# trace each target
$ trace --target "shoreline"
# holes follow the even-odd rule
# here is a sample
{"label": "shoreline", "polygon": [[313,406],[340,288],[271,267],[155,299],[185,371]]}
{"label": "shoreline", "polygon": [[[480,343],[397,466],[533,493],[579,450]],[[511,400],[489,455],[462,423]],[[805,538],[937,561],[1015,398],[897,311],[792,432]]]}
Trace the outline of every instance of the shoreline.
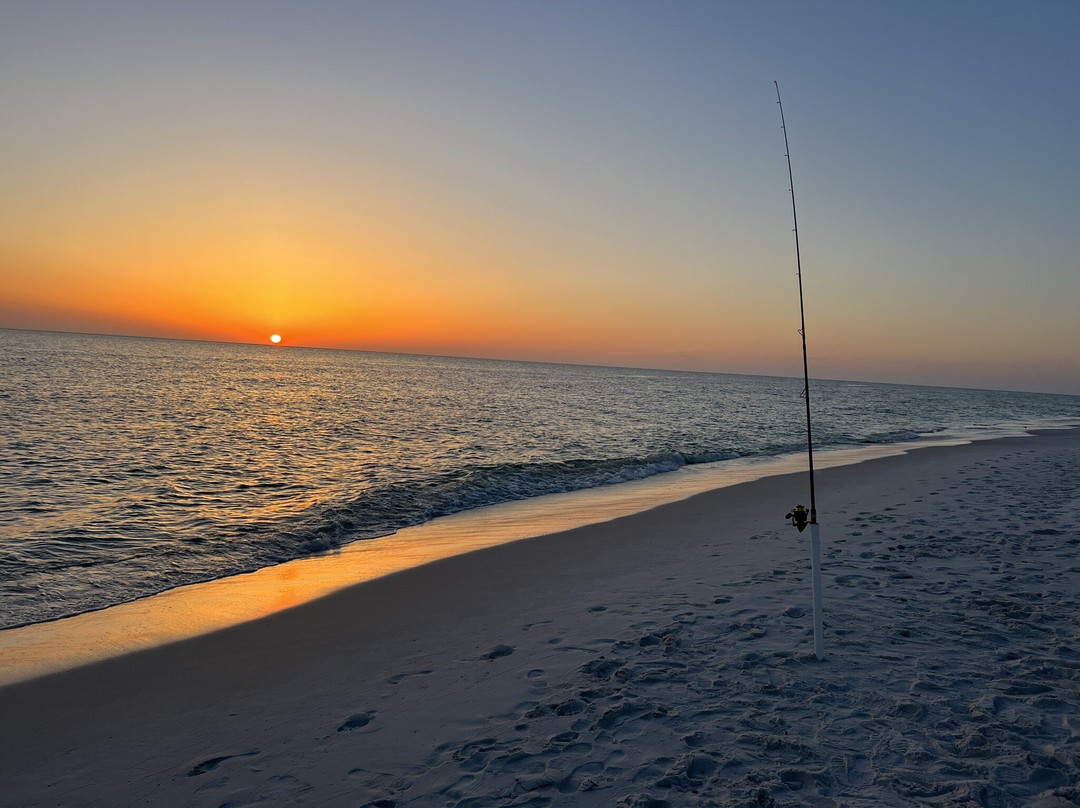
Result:
{"label": "shoreline", "polygon": [[256,804],[437,806],[478,804],[533,805],[567,796],[584,806],[668,804],[969,804],[1066,808],[1080,796],[1080,738],[1071,722],[1080,711],[1080,569],[1074,505],[1080,495],[1080,430],[910,453],[822,471],[818,483],[824,548],[826,660],[813,660],[807,540],[783,523],[782,514],[805,490],[804,474],[767,477],[604,522],[435,561],[214,633],[0,688],[6,730],[0,742],[0,798],[14,805]]}
{"label": "shoreline", "polygon": [[[400,530],[388,536],[351,542],[334,551],[295,559],[248,572],[177,587],[131,601],[62,618],[0,630],[0,687],[228,628],[321,598],[340,590],[452,556],[632,515],[711,491],[765,478],[807,472],[804,453],[777,457],[739,459],[686,466],[678,470],[633,481],[491,505],[459,512]],[[1019,431],[987,438],[951,437],[815,451],[817,470],[874,461],[918,451],[1028,435]]]}

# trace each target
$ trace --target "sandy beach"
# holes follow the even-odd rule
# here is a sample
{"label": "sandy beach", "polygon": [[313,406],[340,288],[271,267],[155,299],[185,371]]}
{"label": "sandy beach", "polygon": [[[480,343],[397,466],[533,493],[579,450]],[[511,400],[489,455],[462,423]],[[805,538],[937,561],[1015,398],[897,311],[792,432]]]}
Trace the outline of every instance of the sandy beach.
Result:
{"label": "sandy beach", "polygon": [[824,552],[826,659],[819,663],[812,654],[808,539],[784,523],[783,513],[806,498],[805,474],[777,476],[705,493],[612,521],[473,552],[379,578],[254,622],[0,689],[0,804],[7,806],[232,806],[807,805],[1074,806],[1080,796],[1080,429],[914,452],[820,472],[818,497]]}

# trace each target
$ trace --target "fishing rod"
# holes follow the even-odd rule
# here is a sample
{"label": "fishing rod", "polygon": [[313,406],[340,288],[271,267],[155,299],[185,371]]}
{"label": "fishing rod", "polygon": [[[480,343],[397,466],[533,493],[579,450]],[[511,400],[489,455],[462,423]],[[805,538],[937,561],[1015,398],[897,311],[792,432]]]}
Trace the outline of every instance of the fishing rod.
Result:
{"label": "fishing rod", "polygon": [[810,392],[806,338],[805,313],[797,215],[790,150],[778,82],[774,81],[784,137],[785,153],[787,163],[793,218],[799,297],[800,318],[804,380],[803,396],[805,401],[810,498],[810,509],[808,515],[803,505],[798,505],[786,516],[800,532],[809,524],[811,532],[811,555],[814,622],[814,636],[815,656],[821,661],[824,657],[824,648],[822,618],[822,591],[820,563],[820,533],[817,517],[811,417]]}

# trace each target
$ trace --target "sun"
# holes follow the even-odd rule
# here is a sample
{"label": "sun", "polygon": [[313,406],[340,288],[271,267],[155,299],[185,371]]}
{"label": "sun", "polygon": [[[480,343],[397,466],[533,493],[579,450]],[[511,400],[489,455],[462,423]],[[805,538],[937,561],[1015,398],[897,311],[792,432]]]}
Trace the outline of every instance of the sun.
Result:
{"label": "sun", "polygon": [[279,334],[274,334],[270,336],[270,341],[276,345],[281,342],[282,338]]}

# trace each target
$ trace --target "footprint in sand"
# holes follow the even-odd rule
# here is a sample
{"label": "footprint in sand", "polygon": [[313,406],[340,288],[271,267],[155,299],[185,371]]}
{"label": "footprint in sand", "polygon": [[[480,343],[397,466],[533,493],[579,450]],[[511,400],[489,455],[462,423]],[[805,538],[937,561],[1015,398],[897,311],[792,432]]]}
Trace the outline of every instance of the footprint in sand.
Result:
{"label": "footprint in sand", "polygon": [[362,728],[368,725],[371,721],[375,714],[375,711],[370,711],[363,713],[358,713],[354,714],[344,721],[337,729],[338,732],[355,729]]}
{"label": "footprint in sand", "polygon": [[253,750],[248,752],[235,754],[217,756],[209,758],[201,762],[196,764],[187,772],[187,776],[192,777],[204,774],[216,768],[222,763],[233,758],[242,757],[249,757],[258,754],[258,750]]}
{"label": "footprint in sand", "polygon": [[415,676],[423,676],[432,674],[434,670],[428,669],[411,672],[407,672],[395,675],[387,679],[387,684],[395,685],[408,678]]}

